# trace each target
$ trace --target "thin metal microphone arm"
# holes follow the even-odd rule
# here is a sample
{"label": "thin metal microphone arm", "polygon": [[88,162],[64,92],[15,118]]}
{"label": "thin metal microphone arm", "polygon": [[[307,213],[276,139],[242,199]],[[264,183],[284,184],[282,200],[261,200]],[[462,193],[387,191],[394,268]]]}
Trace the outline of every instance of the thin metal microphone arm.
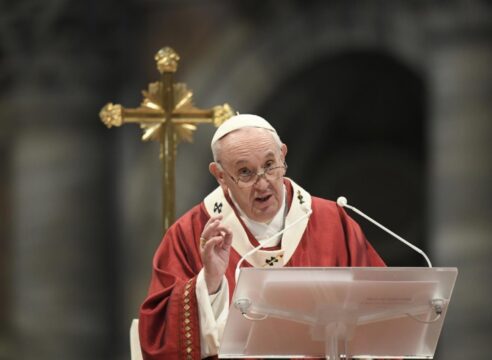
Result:
{"label": "thin metal microphone arm", "polygon": [[360,215],[394,237],[408,246],[420,254],[424,257],[429,267],[432,268],[432,265],[430,260],[423,250],[422,250],[401,237],[378,222],[352,206],[347,204],[347,199],[344,197],[339,197],[337,200],[337,205],[348,208]]}

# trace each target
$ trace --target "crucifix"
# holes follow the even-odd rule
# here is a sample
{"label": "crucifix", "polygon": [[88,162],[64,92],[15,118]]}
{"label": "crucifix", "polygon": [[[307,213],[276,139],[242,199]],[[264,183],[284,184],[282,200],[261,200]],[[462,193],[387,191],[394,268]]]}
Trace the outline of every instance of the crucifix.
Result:
{"label": "crucifix", "polygon": [[160,157],[163,168],[163,174],[162,189],[163,203],[162,213],[164,231],[175,221],[175,168],[177,145],[180,141],[192,142],[196,124],[211,123],[217,127],[234,114],[228,104],[207,109],[197,109],[192,102],[192,92],[188,90],[185,83],[174,83],[173,76],[177,69],[180,57],[172,48],[166,47],[159,50],[155,56],[157,68],[161,75],[161,80],[148,85],[148,90],[143,92],[143,100],[139,108],[126,108],[119,104],[108,103],[102,109],[99,114],[102,121],[107,127],[118,126],[128,123],[138,123],[143,130],[142,141],[156,140],[160,142]]}

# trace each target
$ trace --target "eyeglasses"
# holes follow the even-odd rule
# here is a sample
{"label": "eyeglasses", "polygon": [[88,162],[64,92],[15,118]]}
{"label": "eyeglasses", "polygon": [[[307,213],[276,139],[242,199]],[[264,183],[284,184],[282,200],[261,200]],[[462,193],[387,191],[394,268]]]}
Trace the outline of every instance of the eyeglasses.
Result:
{"label": "eyeglasses", "polygon": [[274,166],[270,166],[263,169],[257,172],[252,171],[248,169],[244,169],[238,176],[237,178],[233,176],[228,172],[221,166],[224,172],[241,188],[248,188],[254,185],[258,181],[261,176],[264,176],[267,181],[273,181],[278,179],[285,175],[287,168],[287,164],[284,163],[284,165]]}

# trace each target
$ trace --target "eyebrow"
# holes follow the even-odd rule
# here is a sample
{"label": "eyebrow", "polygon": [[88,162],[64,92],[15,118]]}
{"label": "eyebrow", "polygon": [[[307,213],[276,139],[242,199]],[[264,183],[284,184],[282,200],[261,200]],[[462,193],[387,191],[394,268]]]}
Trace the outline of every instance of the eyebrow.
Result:
{"label": "eyebrow", "polygon": [[[271,150],[269,150],[266,154],[264,158],[265,160],[269,160],[271,157],[275,157],[275,152]],[[248,162],[248,160],[242,159],[241,159],[234,163],[234,166],[238,166],[249,163]]]}

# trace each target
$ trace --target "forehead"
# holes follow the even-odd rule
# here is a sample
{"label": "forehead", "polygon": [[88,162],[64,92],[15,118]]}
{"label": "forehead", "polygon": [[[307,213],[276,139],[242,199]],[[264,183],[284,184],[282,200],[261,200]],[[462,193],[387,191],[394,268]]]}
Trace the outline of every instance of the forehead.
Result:
{"label": "forehead", "polygon": [[259,128],[242,128],[227,135],[222,139],[220,140],[221,152],[221,157],[223,161],[234,164],[248,162],[252,162],[275,156],[280,153],[279,146],[274,139],[271,132],[265,129]]}

